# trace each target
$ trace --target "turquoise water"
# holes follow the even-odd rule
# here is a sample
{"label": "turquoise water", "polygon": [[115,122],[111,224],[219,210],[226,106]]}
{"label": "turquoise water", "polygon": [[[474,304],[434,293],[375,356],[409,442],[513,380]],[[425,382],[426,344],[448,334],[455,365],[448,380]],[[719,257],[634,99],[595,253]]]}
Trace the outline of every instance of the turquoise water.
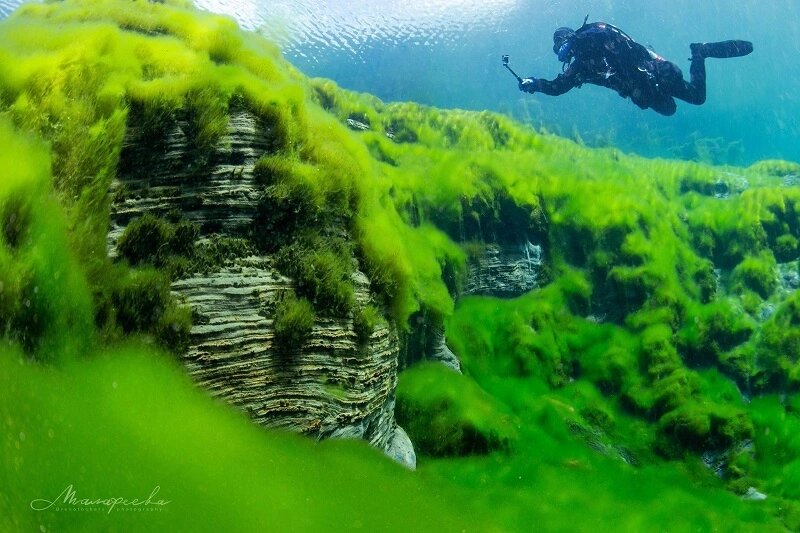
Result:
{"label": "turquoise water", "polygon": [[[675,157],[741,164],[772,157],[800,160],[797,118],[800,114],[800,93],[798,85],[800,40],[786,22],[800,19],[800,4],[794,0],[728,2],[724,0],[655,2],[597,0],[587,1],[498,0],[366,1],[339,2],[262,0],[251,1],[197,0],[200,7],[232,15],[244,25],[258,30],[282,43],[285,55],[308,75],[332,78],[344,87],[375,94],[386,101],[410,100],[435,106],[498,110],[564,135],[579,137],[589,145],[613,144],[625,150],[651,156]],[[553,29],[562,25],[578,26],[588,12],[590,20],[603,20],[619,26],[637,40],[678,64],[688,78],[688,43],[740,38],[755,42],[755,52],[747,58],[708,61],[708,102],[699,108],[681,102],[676,116],[664,117],[640,109],[606,89],[587,85],[558,98],[518,93],[515,80],[501,67],[500,54],[510,54],[512,67],[523,76],[555,78],[561,67],[551,50]]]}
{"label": "turquoise water", "polygon": [[[643,155],[702,160],[717,163],[748,164],[767,157],[800,160],[799,126],[800,104],[798,51],[800,39],[787,22],[800,19],[800,4],[792,0],[730,2],[721,0],[647,3],[625,0],[561,1],[543,0],[412,0],[408,2],[355,0],[344,2],[309,0],[196,0],[199,7],[234,17],[246,28],[255,29],[280,43],[286,57],[308,75],[331,78],[345,88],[372,93],[386,101],[412,101],[442,107],[500,111],[548,130],[575,138],[593,146],[609,144]],[[637,40],[681,66],[688,77],[688,43],[741,37],[755,42],[755,53],[745,58],[708,61],[708,102],[699,108],[681,102],[676,116],[666,117],[640,109],[606,89],[588,85],[557,98],[519,93],[514,79],[501,67],[500,54],[511,54],[511,66],[522,76],[556,77],[561,67],[551,50],[553,28],[565,25],[577,27],[588,12],[590,20],[604,20],[620,27]],[[1,0],[0,16],[6,15],[18,1]]]}

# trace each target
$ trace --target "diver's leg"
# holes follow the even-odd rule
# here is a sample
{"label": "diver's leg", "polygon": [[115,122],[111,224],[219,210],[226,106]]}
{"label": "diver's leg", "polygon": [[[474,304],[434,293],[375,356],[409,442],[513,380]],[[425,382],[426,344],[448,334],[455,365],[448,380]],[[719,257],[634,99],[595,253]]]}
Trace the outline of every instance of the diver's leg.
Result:
{"label": "diver's leg", "polygon": [[667,97],[651,103],[649,107],[661,115],[670,116],[675,114],[677,107],[675,100],[671,97]]}
{"label": "diver's leg", "polygon": [[746,56],[754,50],[751,42],[740,40],[730,40],[714,43],[693,43],[689,46],[691,51],[690,82],[677,83],[673,89],[673,96],[699,106],[706,101],[706,73],[704,61],[706,57],[717,58],[728,58]]}
{"label": "diver's leg", "polygon": [[666,61],[659,65],[658,73],[660,78],[660,86],[664,88],[670,95],[695,105],[700,105],[704,103],[706,99],[706,73],[704,59],[698,55],[692,58],[690,69],[690,81],[684,80],[683,75],[679,67],[673,63]]}
{"label": "diver's leg", "polygon": [[705,43],[693,43],[689,45],[692,53],[692,57],[715,58],[729,58],[745,56],[753,52],[753,46],[752,42],[741,40],[730,40],[721,42]]}
{"label": "diver's leg", "polygon": [[684,80],[685,92],[681,95],[676,94],[675,96],[695,105],[702,105],[706,100],[706,72],[704,59],[700,58],[695,58],[691,60],[690,71],[690,80],[687,84]]}

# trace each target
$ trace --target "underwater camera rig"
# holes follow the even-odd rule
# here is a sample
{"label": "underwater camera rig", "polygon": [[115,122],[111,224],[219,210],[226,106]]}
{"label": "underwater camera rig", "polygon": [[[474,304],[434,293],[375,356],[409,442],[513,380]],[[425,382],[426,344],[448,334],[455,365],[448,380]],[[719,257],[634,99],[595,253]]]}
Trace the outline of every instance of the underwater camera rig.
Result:
{"label": "underwater camera rig", "polygon": [[519,83],[522,83],[522,78],[515,73],[511,68],[509,65],[509,55],[504,54],[503,56],[502,54],[502,65],[512,73],[512,75],[516,78]]}

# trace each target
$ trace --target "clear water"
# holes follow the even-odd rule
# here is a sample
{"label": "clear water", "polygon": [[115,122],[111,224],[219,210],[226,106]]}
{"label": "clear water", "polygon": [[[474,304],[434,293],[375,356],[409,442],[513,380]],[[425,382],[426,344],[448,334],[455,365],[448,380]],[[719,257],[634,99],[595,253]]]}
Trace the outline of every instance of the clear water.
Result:
{"label": "clear water", "polygon": [[[799,160],[800,72],[800,39],[788,21],[800,20],[800,3],[793,0],[731,2],[727,0],[648,2],[625,0],[409,0],[355,0],[342,2],[311,0],[196,0],[200,7],[236,17],[244,26],[255,28],[281,43],[287,58],[309,75],[332,78],[344,87],[372,93],[385,100],[411,100],[436,106],[497,110],[593,145],[609,143],[643,155],[688,158],[743,164],[770,157]],[[689,42],[743,38],[755,42],[755,53],[745,58],[708,61],[708,102],[700,108],[679,102],[678,114],[670,118],[640,109],[607,89],[588,85],[560,97],[520,94],[512,77],[501,66],[500,55],[511,54],[511,65],[520,75],[552,78],[560,72],[560,65],[552,52],[552,30],[562,25],[579,26],[587,12],[590,20],[603,20],[619,26],[637,40],[680,65],[688,78]]]}
{"label": "clear water", "polygon": [[0,0],[0,18],[3,18],[9,15],[13,10],[20,2],[17,2],[13,0]]}
{"label": "clear water", "polygon": [[[790,22],[800,19],[800,4],[796,0],[744,1],[733,3],[728,0],[680,0],[648,3],[630,0],[411,0],[400,2],[393,0],[195,0],[198,7],[235,17],[244,28],[256,29],[279,43],[288,59],[308,75],[331,78],[344,87],[374,94],[387,101],[409,100],[446,108],[487,109],[506,113],[531,124],[596,145],[612,144],[624,150],[649,156],[676,157],[720,163],[747,164],[766,157],[800,160],[799,126],[800,106],[800,38]],[[554,78],[561,68],[551,49],[553,28],[565,25],[578,26],[588,12],[590,21],[603,20],[619,26],[637,40],[680,65],[688,76],[688,43],[741,37],[755,42],[755,53],[745,58],[708,61],[708,102],[700,108],[680,102],[677,115],[668,118],[639,108],[606,89],[588,85],[560,97],[520,94],[511,75],[501,66],[500,55],[511,54],[511,65],[520,75]],[[19,1],[0,0],[0,15],[6,15]]]}

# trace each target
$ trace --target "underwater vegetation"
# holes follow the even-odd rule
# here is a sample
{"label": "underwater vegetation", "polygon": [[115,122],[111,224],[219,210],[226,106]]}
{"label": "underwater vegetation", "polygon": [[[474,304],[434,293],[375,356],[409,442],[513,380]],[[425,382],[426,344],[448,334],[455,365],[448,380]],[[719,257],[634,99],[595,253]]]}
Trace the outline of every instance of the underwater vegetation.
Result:
{"label": "underwater vegetation", "polygon": [[[70,482],[99,494],[149,491],[155,478],[175,504],[149,522],[117,513],[113,527],[149,529],[282,526],[309,530],[352,527],[463,530],[465,522],[480,530],[588,529],[611,520],[619,529],[800,529],[800,308],[798,260],[800,232],[800,164],[767,160],[745,169],[633,157],[612,148],[591,149],[491,113],[433,109],[412,103],[389,103],[341,89],[329,80],[308,79],[283,60],[277,48],[225,18],[197,12],[186,2],[67,1],[22,6],[0,29],[0,263],[1,391],[0,525],[4,528],[95,529],[94,515],[36,514],[29,501],[57,494]],[[192,312],[170,292],[170,282],[257,253],[268,255],[295,288],[274,306],[277,343],[297,349],[320,317],[351,318],[358,341],[365,344],[379,323],[389,322],[409,345],[398,381],[396,415],[418,449],[420,470],[412,476],[356,442],[316,444],[250,426],[238,415],[192,390],[173,359],[190,345]],[[164,153],[167,133],[178,126],[190,142],[182,168],[198,181],[228,127],[231,113],[242,108],[257,116],[266,149],[254,168],[258,202],[250,225],[237,236],[223,236],[176,213],[148,214],[130,221],[117,241],[116,255],[108,254],[111,205],[129,193],[112,185],[119,172],[147,168],[122,156],[128,142]],[[530,242],[541,246],[544,258],[536,289],[511,297],[470,294],[464,289],[470,263],[493,245],[516,246]],[[413,350],[420,327],[442,328],[464,371],[461,375]],[[358,270],[369,279],[373,301],[358,303],[352,278]]]}

